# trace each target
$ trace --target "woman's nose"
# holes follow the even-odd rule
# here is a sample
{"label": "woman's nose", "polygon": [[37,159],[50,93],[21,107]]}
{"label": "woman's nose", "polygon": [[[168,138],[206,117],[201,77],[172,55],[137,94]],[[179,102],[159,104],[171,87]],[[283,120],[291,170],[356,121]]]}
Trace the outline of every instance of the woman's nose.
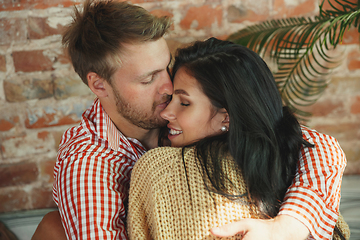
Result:
{"label": "woman's nose", "polygon": [[160,114],[161,117],[169,121],[172,120],[174,120],[176,117],[172,108],[172,100],[168,105]]}

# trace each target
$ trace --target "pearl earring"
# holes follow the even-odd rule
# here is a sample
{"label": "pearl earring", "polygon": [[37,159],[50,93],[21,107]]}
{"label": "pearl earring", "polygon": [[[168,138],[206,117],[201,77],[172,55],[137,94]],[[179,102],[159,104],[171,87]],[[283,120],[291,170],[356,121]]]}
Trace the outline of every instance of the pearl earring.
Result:
{"label": "pearl earring", "polygon": [[228,131],[227,130],[226,126],[222,126],[221,129],[222,132]]}

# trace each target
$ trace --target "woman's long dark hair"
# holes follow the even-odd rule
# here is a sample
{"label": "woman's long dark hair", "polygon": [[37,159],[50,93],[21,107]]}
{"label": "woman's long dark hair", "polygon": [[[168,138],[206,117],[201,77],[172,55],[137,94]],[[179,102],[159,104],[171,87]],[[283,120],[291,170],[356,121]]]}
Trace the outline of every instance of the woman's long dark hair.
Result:
{"label": "woman's long dark hair", "polygon": [[287,107],[283,107],[282,101],[272,74],[265,62],[254,52],[245,47],[226,41],[211,38],[205,41],[195,42],[192,46],[178,50],[175,59],[172,75],[174,76],[180,67],[184,67],[188,74],[196,78],[202,87],[203,92],[207,95],[216,108],[226,108],[230,118],[230,125],[227,133],[217,136],[204,139],[195,144],[198,157],[203,170],[212,184],[211,190],[232,199],[240,197],[226,189],[228,179],[221,163],[224,152],[230,152],[238,168],[242,171],[244,179],[247,185],[249,197],[259,208],[264,217],[272,217],[276,216],[287,189],[290,185],[294,177],[299,156],[302,145],[312,146],[302,138],[301,128],[297,120]]}

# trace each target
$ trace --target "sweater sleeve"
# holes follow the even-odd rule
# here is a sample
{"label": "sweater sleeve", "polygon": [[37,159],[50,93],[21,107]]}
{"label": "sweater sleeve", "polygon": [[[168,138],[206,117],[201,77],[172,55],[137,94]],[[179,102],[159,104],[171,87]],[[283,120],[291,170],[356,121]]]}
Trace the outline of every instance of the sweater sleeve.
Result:
{"label": "sweater sleeve", "polygon": [[302,127],[303,137],[309,142],[315,145],[313,148],[303,148],[297,168],[297,172],[292,184],[288,189],[279,213],[289,215],[301,221],[309,230],[313,239],[320,240],[331,239],[336,222],[339,214],[340,194],[341,183],[343,174],[346,164],[346,159],[344,153],[336,139],[330,136],[316,132],[305,127]]}
{"label": "sweater sleeve", "polygon": [[147,171],[147,165],[149,161],[146,153],[143,157],[138,160],[133,169],[131,174],[131,178],[129,196],[129,207],[127,219],[127,230],[129,239],[138,239],[136,240],[150,239],[150,231],[146,215],[146,211],[145,207],[151,203],[146,200],[149,199],[150,189],[151,188],[149,179],[151,174],[148,168]]}

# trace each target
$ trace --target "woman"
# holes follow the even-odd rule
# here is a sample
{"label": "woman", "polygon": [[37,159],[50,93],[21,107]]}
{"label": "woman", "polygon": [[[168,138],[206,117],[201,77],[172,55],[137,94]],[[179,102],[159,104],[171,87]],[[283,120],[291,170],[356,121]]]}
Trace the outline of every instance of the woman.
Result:
{"label": "woman", "polygon": [[308,148],[313,146],[302,138],[302,131],[312,131],[304,127],[301,127],[288,108],[284,107],[271,72],[265,63],[257,54],[246,48],[232,43],[212,38],[204,42],[197,42],[192,46],[178,51],[173,70],[174,93],[171,102],[162,113],[162,117],[168,120],[169,138],[172,147],[157,148],[146,153],[135,166],[132,173],[130,190],[128,227],[130,239],[211,239],[215,237],[209,233],[210,228],[223,225],[242,218],[271,218],[276,216],[286,191],[294,177],[301,148]]}

